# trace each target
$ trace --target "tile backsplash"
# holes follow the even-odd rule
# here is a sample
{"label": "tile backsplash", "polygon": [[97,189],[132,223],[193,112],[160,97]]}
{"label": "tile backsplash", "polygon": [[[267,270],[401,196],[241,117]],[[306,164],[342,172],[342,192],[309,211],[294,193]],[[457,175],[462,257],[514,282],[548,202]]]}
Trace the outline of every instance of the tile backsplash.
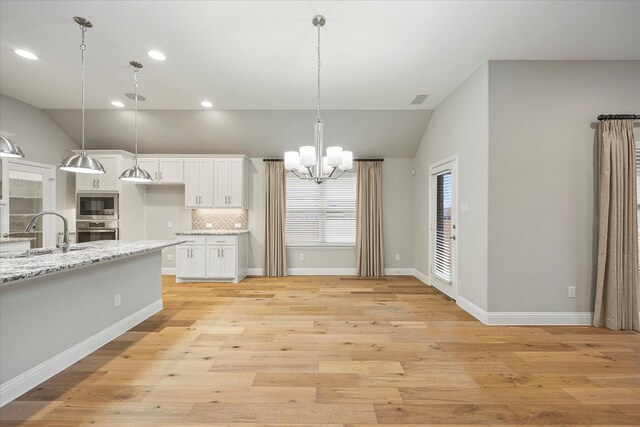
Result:
{"label": "tile backsplash", "polygon": [[213,226],[209,229],[220,230],[231,230],[236,229],[234,224],[240,223],[243,230],[248,229],[248,210],[244,209],[192,209],[192,229],[197,230],[202,230],[207,229],[206,224],[209,223]]}

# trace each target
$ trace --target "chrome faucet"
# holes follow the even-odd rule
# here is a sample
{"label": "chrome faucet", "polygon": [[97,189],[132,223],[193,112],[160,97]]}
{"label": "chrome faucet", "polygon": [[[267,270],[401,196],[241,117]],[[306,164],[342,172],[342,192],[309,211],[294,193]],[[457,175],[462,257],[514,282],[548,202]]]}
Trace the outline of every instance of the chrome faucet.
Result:
{"label": "chrome faucet", "polygon": [[45,215],[53,215],[58,217],[62,219],[64,226],[64,236],[62,244],[57,244],[56,247],[62,249],[63,253],[66,253],[70,251],[69,236],[68,221],[63,215],[57,212],[49,211],[44,211],[39,213],[34,216],[26,227],[24,232],[30,232],[34,230],[36,225],[36,221],[41,217]]}

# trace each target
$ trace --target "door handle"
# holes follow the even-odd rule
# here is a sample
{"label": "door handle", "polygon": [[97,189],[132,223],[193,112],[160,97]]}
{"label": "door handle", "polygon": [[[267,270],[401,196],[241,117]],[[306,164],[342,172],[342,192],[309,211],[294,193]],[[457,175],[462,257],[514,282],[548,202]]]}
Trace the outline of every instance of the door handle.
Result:
{"label": "door handle", "polygon": [[456,240],[456,236],[455,235],[451,235],[453,236],[450,236],[451,241],[452,240]]}

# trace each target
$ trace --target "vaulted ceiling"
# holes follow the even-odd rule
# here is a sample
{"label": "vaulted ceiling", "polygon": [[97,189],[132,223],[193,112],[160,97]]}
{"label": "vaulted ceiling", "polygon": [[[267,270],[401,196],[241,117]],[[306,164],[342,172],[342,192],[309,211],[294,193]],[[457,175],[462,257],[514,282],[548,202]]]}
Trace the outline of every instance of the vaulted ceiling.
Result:
{"label": "vaulted ceiling", "polygon": [[[130,60],[142,61],[141,92],[148,100],[142,103],[144,134],[158,136],[144,145],[157,151],[179,134],[188,153],[203,150],[202,141],[213,145],[205,149],[220,149],[225,144],[238,144],[249,154],[278,154],[286,142],[288,148],[308,142],[316,97],[316,32],[310,21],[315,14],[324,14],[328,22],[322,31],[322,97],[325,114],[328,135],[346,147],[349,140],[365,155],[382,155],[387,152],[413,154],[434,107],[481,64],[490,59],[640,59],[640,2],[632,1],[328,1],[82,1],[4,1],[0,2],[0,92],[43,109],[77,141],[80,98],[80,32],[72,16],[88,17],[95,26],[87,32],[87,106],[93,110],[88,132],[90,144],[124,148],[126,128],[130,123],[128,112],[111,108],[110,101],[121,100],[129,110],[133,104],[123,94],[134,90]],[[40,57],[30,62],[12,53],[16,49],[28,49]],[[149,49],[160,49],[168,58],[160,63],[146,56]],[[425,104],[414,106],[409,104],[417,94],[429,94]],[[213,111],[201,111],[200,100],[209,99],[214,105]],[[183,115],[183,110],[195,110],[193,117]]]}

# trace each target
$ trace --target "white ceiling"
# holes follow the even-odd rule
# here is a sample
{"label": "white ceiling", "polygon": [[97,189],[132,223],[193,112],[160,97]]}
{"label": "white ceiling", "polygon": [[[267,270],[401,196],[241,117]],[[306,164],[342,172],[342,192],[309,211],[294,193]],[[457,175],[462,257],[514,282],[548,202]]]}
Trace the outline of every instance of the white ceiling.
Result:
{"label": "white ceiling", "polygon": [[[296,150],[300,145],[313,145],[313,123],[315,119],[315,111],[305,110],[223,110],[201,111],[166,110],[143,110],[139,116],[139,151],[146,154],[246,154],[253,157],[270,156],[282,157],[284,151]],[[431,116],[431,110],[406,111],[390,110],[382,111],[328,110],[323,112],[325,145],[340,145],[353,152],[356,157],[382,156],[387,157],[413,157]],[[89,110],[86,117],[86,148],[133,150],[134,122],[134,112],[130,110]],[[81,116],[78,110],[45,110],[46,114],[76,142],[80,141]]]}
{"label": "white ceiling", "polygon": [[[0,8],[0,92],[45,109],[77,109],[80,103],[79,56],[80,31],[72,19],[76,14],[90,19],[95,25],[87,34],[87,100],[89,109],[106,109],[115,98],[131,104],[122,94],[132,91],[132,72],[127,62],[139,59],[145,66],[142,72],[142,94],[149,98],[142,108],[175,110],[198,109],[201,99],[211,99],[216,109],[281,110],[314,109],[315,99],[316,35],[310,19],[317,13],[325,14],[327,21],[323,34],[323,107],[330,109],[387,110],[432,109],[486,59],[640,59],[640,1],[558,1],[360,2],[338,1],[325,2],[101,1],[1,1]],[[41,58],[30,62],[12,53],[17,48],[31,50]],[[155,62],[145,53],[153,47],[167,54],[166,62]],[[419,92],[431,95],[423,106],[408,105]]]}

